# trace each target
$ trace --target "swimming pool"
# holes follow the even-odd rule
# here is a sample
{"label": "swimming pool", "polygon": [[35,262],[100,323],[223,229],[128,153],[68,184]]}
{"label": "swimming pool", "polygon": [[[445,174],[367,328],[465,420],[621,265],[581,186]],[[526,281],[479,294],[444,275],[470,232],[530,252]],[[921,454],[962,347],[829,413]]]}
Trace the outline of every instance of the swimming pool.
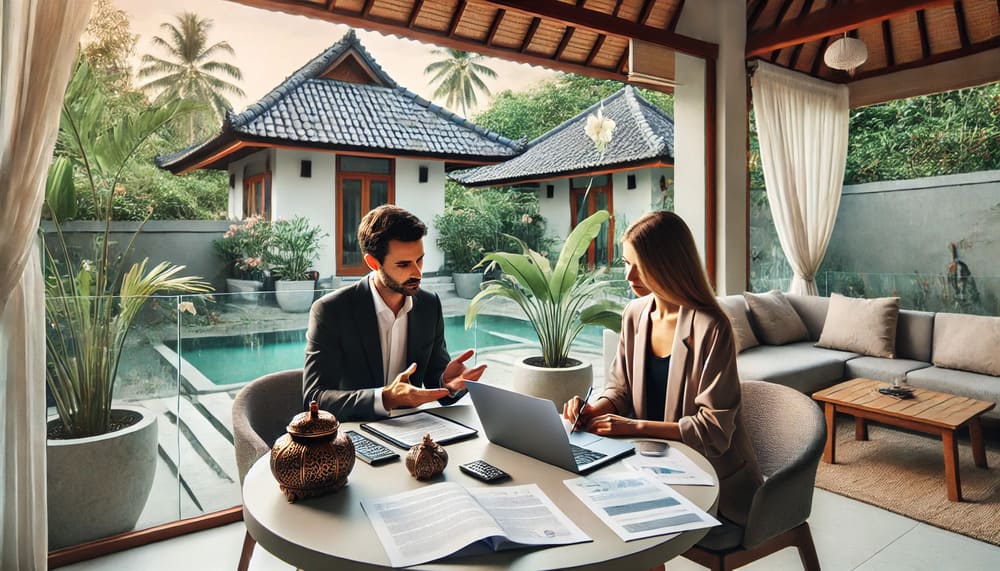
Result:
{"label": "swimming pool", "polygon": [[[179,352],[176,340],[168,340],[164,344],[173,355],[161,350],[161,354],[173,364],[180,362],[183,376],[197,391],[227,389],[270,372],[303,367],[306,329],[237,335],[188,338],[181,340]],[[479,315],[473,328],[468,330],[464,329],[464,316],[445,317],[445,334],[447,346],[453,355],[468,348],[474,348],[478,351],[495,350],[528,344],[538,344],[532,326],[525,320],[505,316]],[[585,327],[577,339],[576,344],[600,347],[602,333],[599,327]]]}

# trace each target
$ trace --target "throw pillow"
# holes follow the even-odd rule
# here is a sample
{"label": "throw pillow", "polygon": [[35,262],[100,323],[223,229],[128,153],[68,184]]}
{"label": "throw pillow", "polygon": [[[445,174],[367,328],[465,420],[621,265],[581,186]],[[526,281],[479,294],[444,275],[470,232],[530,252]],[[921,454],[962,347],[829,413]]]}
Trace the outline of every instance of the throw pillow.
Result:
{"label": "throw pillow", "polygon": [[940,313],[936,313],[934,320],[933,345],[932,358],[933,364],[939,367],[965,370],[1000,377],[1000,318],[996,317]]}
{"label": "throw pillow", "polygon": [[807,340],[809,336],[807,328],[801,318],[784,295],[778,289],[764,294],[756,294],[745,292],[744,296],[748,305],[761,340],[767,345],[782,345],[798,341]]}
{"label": "throw pillow", "polygon": [[737,353],[742,352],[747,349],[758,346],[759,342],[754,333],[748,319],[746,302],[743,297],[734,295],[722,297],[718,299],[720,305],[728,317],[732,326]]}
{"label": "throw pillow", "polygon": [[850,298],[833,292],[830,297],[828,309],[822,332],[816,346],[845,351],[854,352],[876,357],[895,358],[895,346],[899,307],[899,297],[892,297],[869,299]]}

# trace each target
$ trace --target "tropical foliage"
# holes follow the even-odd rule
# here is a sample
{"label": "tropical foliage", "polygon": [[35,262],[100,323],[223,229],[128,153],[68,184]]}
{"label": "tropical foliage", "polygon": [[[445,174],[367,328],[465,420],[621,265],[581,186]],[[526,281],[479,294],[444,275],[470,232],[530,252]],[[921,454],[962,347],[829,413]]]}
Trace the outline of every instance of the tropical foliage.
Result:
{"label": "tropical foliage", "polygon": [[[129,255],[135,234],[119,256],[112,250],[111,225],[115,192],[129,164],[156,133],[191,109],[191,103],[179,100],[148,109],[134,116],[108,117],[107,99],[86,61],[81,59],[74,71],[63,103],[58,142],[64,153],[53,160],[46,189],[46,206],[56,231],[57,245],[46,248],[46,301],[47,383],[53,396],[66,437],[84,437],[111,431],[111,407],[120,356],[134,320],[148,296],[161,292],[208,292],[212,288],[198,278],[177,276],[185,268],[164,262],[147,269],[148,259],[135,263],[122,273],[120,261]],[[77,203],[74,176],[84,181],[98,217],[105,222],[104,234],[96,241],[91,259],[78,260],[72,255],[62,231],[62,221],[74,215]]]}
{"label": "tropical foliage", "polygon": [[251,216],[245,220],[231,225],[221,238],[213,241],[213,246],[218,254],[225,260],[227,269],[232,278],[261,281],[264,276],[264,255],[271,239],[272,231],[271,223],[260,216]]}
{"label": "tropical foliage", "polygon": [[548,259],[513,237],[507,236],[521,246],[522,253],[493,252],[486,255],[482,264],[495,263],[504,271],[502,277],[484,283],[483,288],[471,301],[466,314],[466,328],[470,327],[479,311],[482,301],[497,297],[513,300],[524,312],[537,334],[541,347],[545,367],[557,368],[566,366],[571,345],[585,325],[596,324],[619,332],[621,323],[621,303],[601,297],[613,288],[612,282],[599,279],[605,267],[581,272],[580,260],[611,215],[606,211],[600,211],[582,221],[569,235],[553,268]]}
{"label": "tropical foliage", "polygon": [[201,103],[208,109],[199,128],[194,117],[188,118],[188,142],[194,142],[198,136],[203,135],[204,126],[213,126],[221,121],[232,107],[225,95],[245,96],[242,89],[221,76],[240,81],[243,75],[238,67],[215,58],[225,53],[231,56],[236,54],[226,40],[210,44],[208,36],[213,24],[211,20],[189,12],[185,12],[176,16],[176,24],[164,22],[161,26],[167,37],[153,36],[152,43],[166,53],[166,58],[145,53],[142,58],[143,66],[137,75],[141,78],[155,78],[142,86],[145,91],[158,93],[154,102],[162,102],[177,99],[187,99]]}
{"label": "tropical foliage", "polygon": [[300,216],[289,220],[283,219],[272,223],[264,254],[264,260],[276,280],[309,280],[312,266],[318,258],[320,246],[319,241],[328,236],[319,226],[310,224],[308,219]]}
{"label": "tropical foliage", "polygon": [[438,84],[433,96],[446,98],[446,106],[452,109],[460,108],[463,116],[467,117],[469,108],[475,107],[478,100],[477,91],[490,96],[490,92],[482,77],[494,79],[498,76],[495,71],[482,63],[484,56],[456,49],[436,49],[431,52],[444,58],[428,65],[424,71],[425,75],[434,74],[430,82]]}

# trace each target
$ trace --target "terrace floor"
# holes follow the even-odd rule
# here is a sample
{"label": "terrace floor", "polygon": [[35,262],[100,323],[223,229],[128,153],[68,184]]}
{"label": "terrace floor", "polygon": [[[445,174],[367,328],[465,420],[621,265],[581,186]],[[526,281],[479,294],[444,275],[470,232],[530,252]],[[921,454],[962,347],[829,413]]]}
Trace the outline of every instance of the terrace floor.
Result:
{"label": "terrace floor", "polygon": [[[161,451],[154,490],[138,525],[142,528],[239,505],[240,497],[231,442],[231,405],[236,390],[151,400],[143,403],[159,413]],[[1000,548],[922,523],[867,504],[817,489],[810,523],[823,569],[831,570],[974,569],[1000,568]],[[185,565],[197,569],[235,569],[245,529],[242,522],[64,567],[69,570],[122,569],[172,570]],[[526,348],[479,352],[478,360],[489,364],[485,380],[498,385],[507,384],[514,361],[538,351]],[[796,553],[786,549],[746,569],[802,569]],[[442,299],[446,316],[463,314],[468,302],[457,297],[442,284],[435,287]],[[587,346],[574,351],[574,355],[594,362],[595,386],[603,386],[604,378],[600,348]],[[293,569],[257,547],[251,569],[282,570]],[[702,567],[679,558],[668,565],[667,569],[692,570]],[[491,307],[492,312],[516,315],[516,308],[500,306]]]}

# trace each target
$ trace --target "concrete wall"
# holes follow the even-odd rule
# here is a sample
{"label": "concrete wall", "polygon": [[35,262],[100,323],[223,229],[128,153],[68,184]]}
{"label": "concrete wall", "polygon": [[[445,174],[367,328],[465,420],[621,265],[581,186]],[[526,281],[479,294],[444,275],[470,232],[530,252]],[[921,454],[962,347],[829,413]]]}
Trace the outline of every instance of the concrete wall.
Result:
{"label": "concrete wall", "polygon": [[[130,256],[125,259],[125,267],[149,257],[148,268],[165,261],[187,267],[182,274],[200,276],[213,285],[218,292],[226,292],[225,279],[227,275],[224,261],[218,256],[212,245],[212,241],[223,236],[231,222],[225,221],[148,221],[136,240]],[[63,230],[72,255],[77,259],[94,259],[93,244],[96,237],[103,236],[104,222],[79,221],[65,224]],[[114,222],[111,238],[115,252],[123,251],[140,223],[134,222]],[[47,244],[57,259],[62,259],[59,243],[51,223],[43,221],[42,226]]]}

